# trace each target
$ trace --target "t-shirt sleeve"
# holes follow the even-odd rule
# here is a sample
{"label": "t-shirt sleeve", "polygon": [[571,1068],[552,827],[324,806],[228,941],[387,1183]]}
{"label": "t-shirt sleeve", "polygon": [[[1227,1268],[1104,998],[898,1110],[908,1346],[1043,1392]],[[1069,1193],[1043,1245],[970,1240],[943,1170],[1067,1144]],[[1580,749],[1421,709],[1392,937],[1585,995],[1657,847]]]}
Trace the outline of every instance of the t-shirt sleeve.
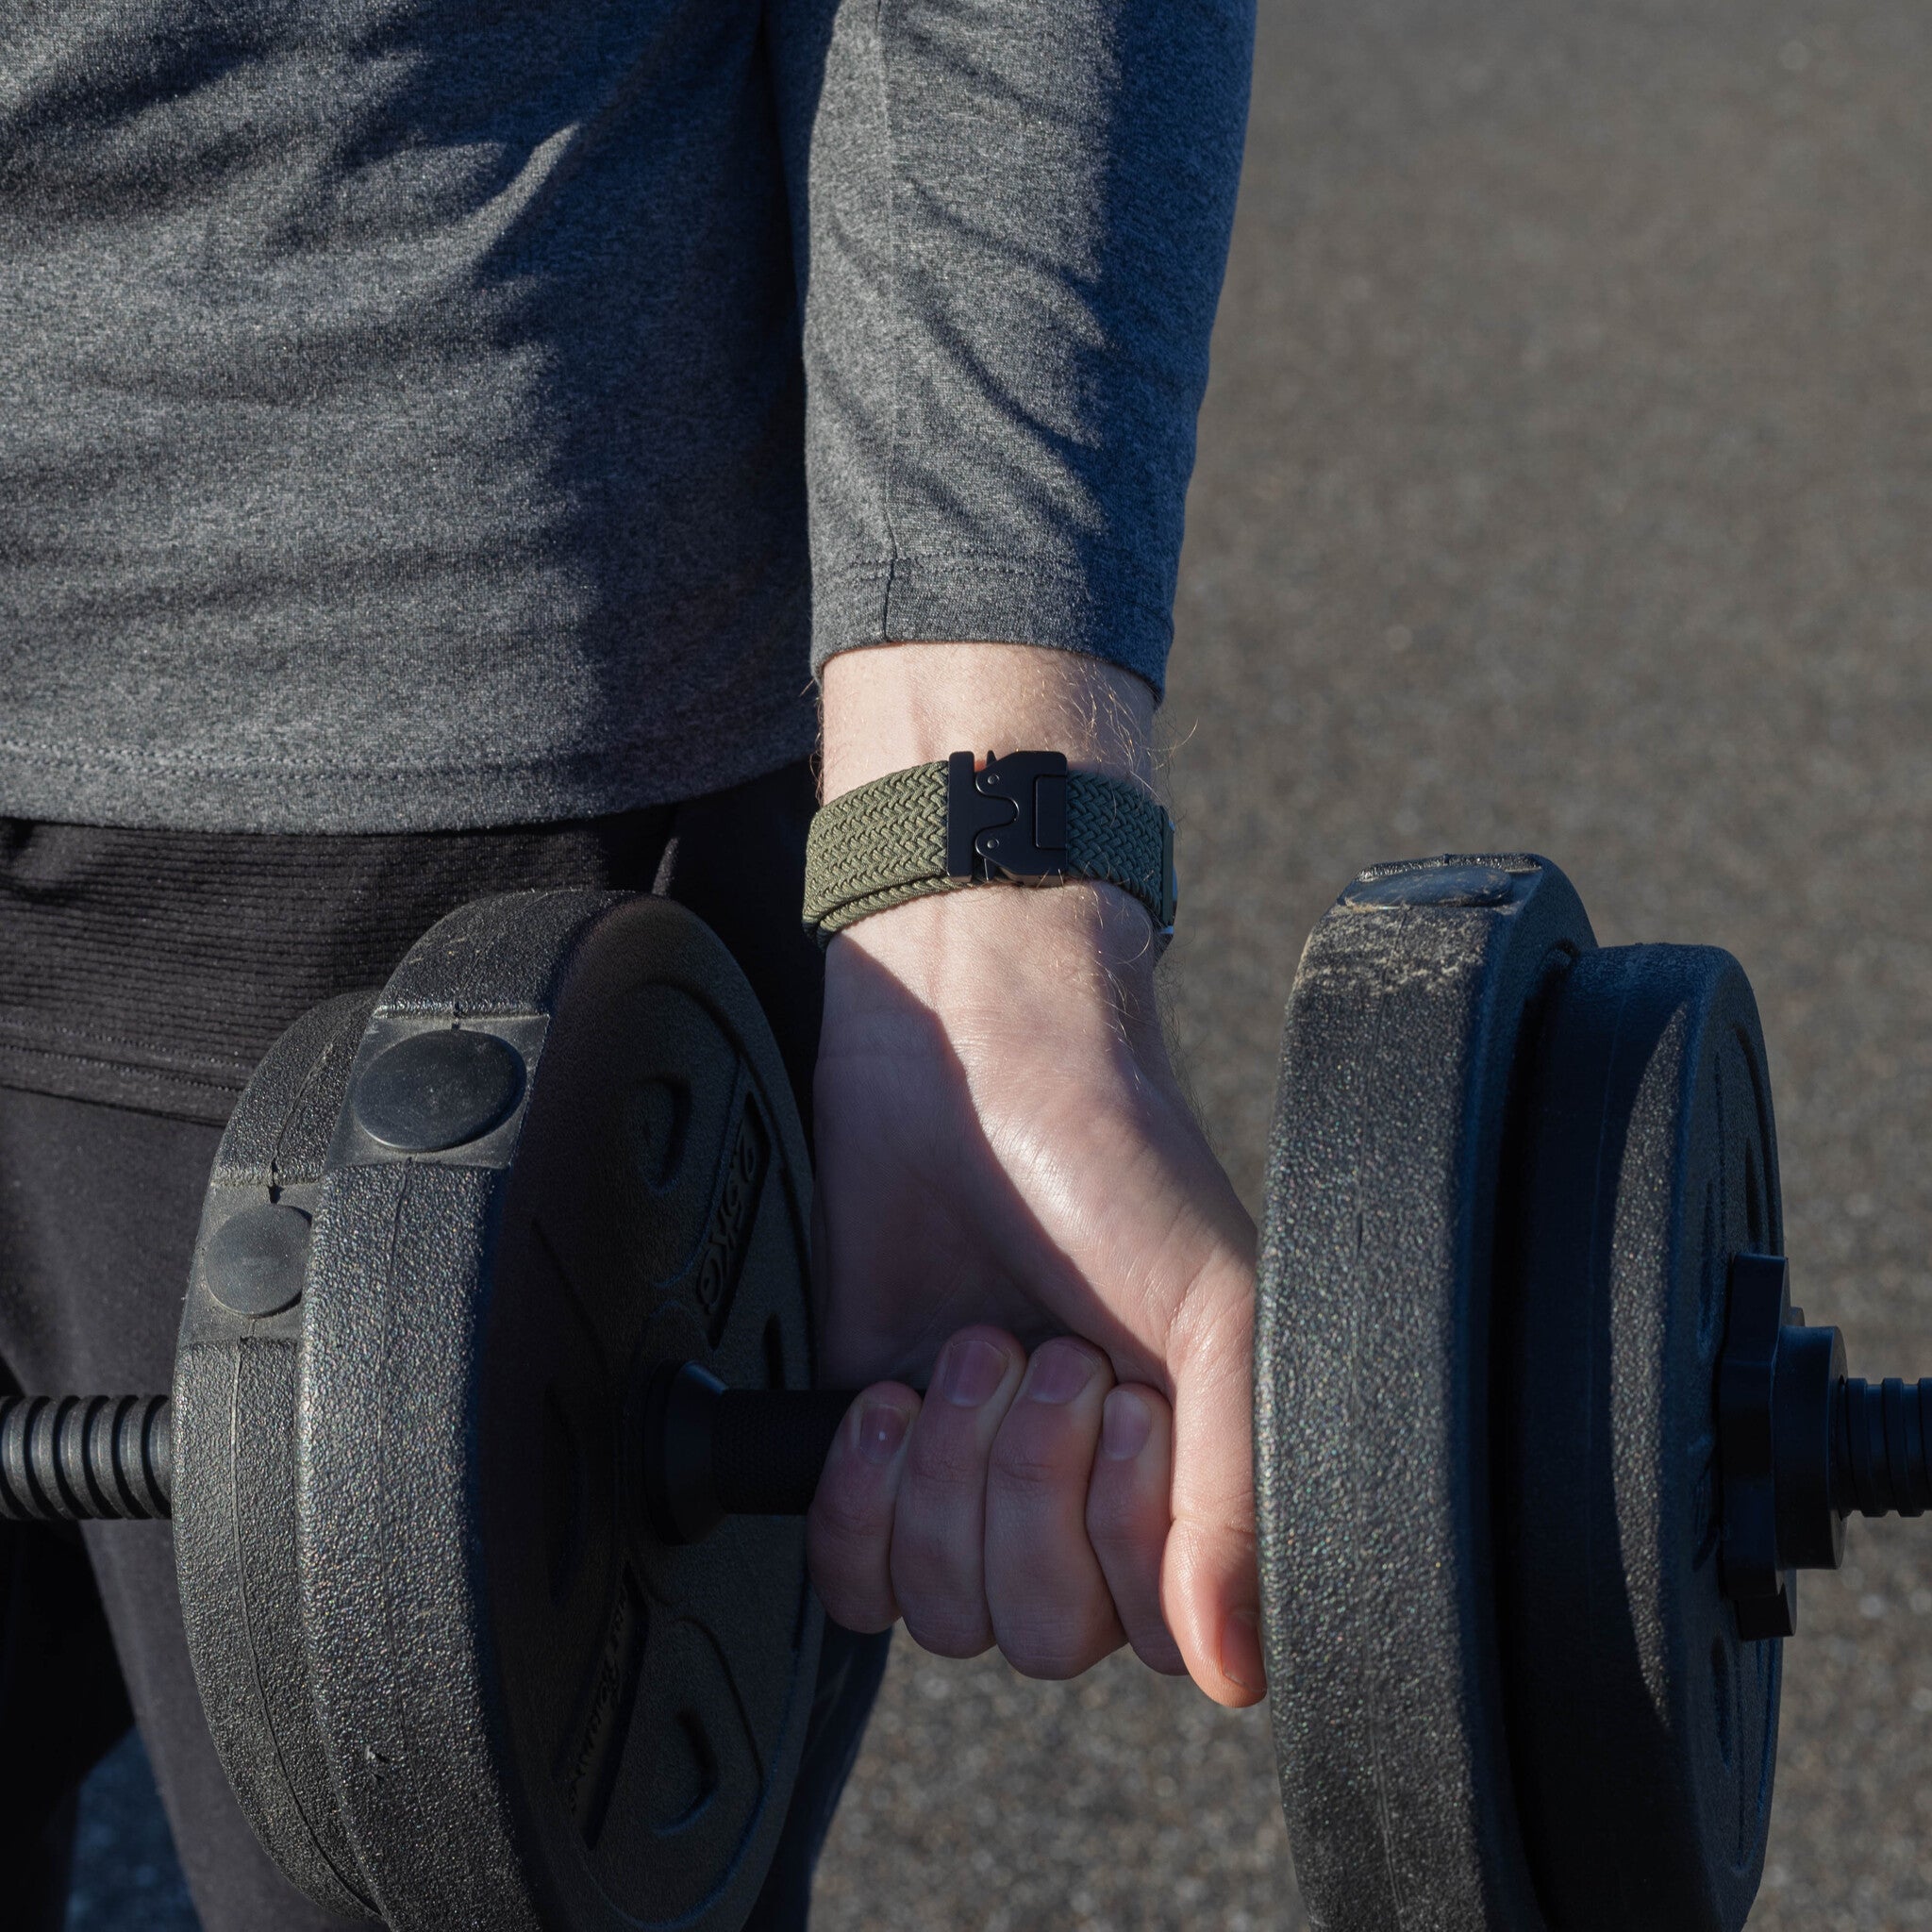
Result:
{"label": "t-shirt sleeve", "polygon": [[768,18],[802,301],[815,671],[836,651],[888,641],[993,639],[1094,653],[1162,687],[1195,425],[1233,213],[1246,112],[1254,17],[1252,0],[772,0]]}

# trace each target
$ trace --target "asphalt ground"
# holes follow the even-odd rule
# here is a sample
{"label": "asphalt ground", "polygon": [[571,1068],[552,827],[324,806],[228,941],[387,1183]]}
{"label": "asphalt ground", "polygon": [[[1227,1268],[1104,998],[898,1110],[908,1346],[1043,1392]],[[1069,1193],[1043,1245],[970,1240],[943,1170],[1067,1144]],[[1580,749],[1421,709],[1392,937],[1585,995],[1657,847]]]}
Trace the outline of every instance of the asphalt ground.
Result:
{"label": "asphalt ground", "polygon": [[[1571,872],[1605,941],[1689,940],[1730,947],[1755,980],[1773,1059],[1794,1279],[1807,1311],[1846,1328],[1855,1372],[1932,1369],[1932,17],[1911,0],[1823,8],[1771,1],[1302,0],[1264,8],[1243,199],[1202,429],[1167,710],[1186,896],[1167,974],[1187,1070],[1218,1148],[1255,1206],[1280,1012],[1307,929],[1361,864],[1434,850],[1541,849]],[[1072,1686],[1024,1684],[994,1661],[941,1663],[902,1643],[821,1872],[821,1931],[1298,1926],[1264,1720],[1216,1712],[1188,1690],[1115,1661]],[[1932,1527],[1857,1524],[1844,1574],[1808,1580],[1788,1661],[1775,1824],[1756,1927],[1776,1932],[1932,1926]],[[165,1915],[133,1908],[89,1924],[159,1927]]]}

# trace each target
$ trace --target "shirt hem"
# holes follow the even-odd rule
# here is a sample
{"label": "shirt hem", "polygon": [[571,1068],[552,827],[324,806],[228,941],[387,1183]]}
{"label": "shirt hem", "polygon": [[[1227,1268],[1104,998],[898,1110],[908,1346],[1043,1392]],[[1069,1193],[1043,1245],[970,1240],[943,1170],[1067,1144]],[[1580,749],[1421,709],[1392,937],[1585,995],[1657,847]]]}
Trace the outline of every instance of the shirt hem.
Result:
{"label": "shirt hem", "polygon": [[173,1070],[50,1047],[0,1041],[0,1088],[215,1126],[225,1125],[245,1084],[245,1074],[226,1082]]}
{"label": "shirt hem", "polygon": [[0,747],[0,816],[96,825],[186,831],[347,834],[470,830],[593,818],[673,803],[741,785],[809,755],[816,743],[816,720],[809,707],[791,700],[788,715],[759,720],[755,729],[721,731],[712,742],[692,730],[621,748],[495,763],[304,765],[268,759],[214,762],[185,754],[75,744]]}

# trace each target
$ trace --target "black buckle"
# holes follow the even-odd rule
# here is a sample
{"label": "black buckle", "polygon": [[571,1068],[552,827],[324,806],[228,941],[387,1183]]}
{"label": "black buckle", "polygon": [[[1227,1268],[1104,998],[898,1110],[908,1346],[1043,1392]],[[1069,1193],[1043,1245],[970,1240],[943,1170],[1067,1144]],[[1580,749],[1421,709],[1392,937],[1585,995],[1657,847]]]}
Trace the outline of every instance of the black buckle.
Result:
{"label": "black buckle", "polygon": [[954,879],[1058,882],[1064,878],[1067,859],[1067,759],[1062,752],[1013,752],[996,759],[990,753],[984,768],[975,772],[973,752],[955,752],[947,761],[947,876]]}

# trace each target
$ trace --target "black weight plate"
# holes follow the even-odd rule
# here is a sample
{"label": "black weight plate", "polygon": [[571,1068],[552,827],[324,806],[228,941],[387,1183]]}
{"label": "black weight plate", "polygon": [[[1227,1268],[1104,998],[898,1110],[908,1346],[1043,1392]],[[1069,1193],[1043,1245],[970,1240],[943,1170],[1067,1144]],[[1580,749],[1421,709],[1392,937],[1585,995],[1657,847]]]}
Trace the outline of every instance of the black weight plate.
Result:
{"label": "black weight plate", "polygon": [[1503,1146],[1520,1046],[1533,1004],[1557,972],[1594,944],[1582,907],[1561,873],[1533,857],[1430,860],[1375,869],[1354,884],[1310,936],[1290,1001],[1270,1159],[1257,1307],[1255,1450],[1263,1612],[1278,1769],[1299,1879],[1314,1923],[1333,1932],[1540,1926],[1512,1801],[1493,1589],[1490,1428],[1491,1325]]}
{"label": "black weight plate", "polygon": [[692,1549],[665,1549],[647,1529],[636,1482],[639,1398],[659,1361],[693,1358],[734,1386],[809,1386],[807,1158],[775,1046],[738,968],[699,921],[664,901],[553,892],[482,902],[442,922],[397,969],[370,1024],[358,1068],[412,1038],[457,1028],[494,1037],[522,1062],[515,1108],[474,1141],[405,1155],[345,1109],[317,1212],[308,1291],[302,1412],[305,1615],[321,1730],[340,1784],[346,1827],[385,1916],[395,1928],[736,1928],[756,1898],[789,1798],[810,1698],[820,1630],[797,1520],[736,1520]]}
{"label": "black weight plate", "polygon": [[1755,1001],[1738,963],[1716,949],[1644,945],[1602,951],[1578,961],[1546,1003],[1522,1127],[1520,1291],[1498,1408],[1514,1423],[1499,1471],[1507,1664],[1524,1830],[1547,1916],[1566,1932],[1732,1932],[1743,1924],[1761,1874],[1775,1753],[1781,1644],[1740,1641],[1735,1616],[1720,1591],[1715,1382],[1731,1256],[1782,1251],[1778,1175],[1768,1076]]}
{"label": "black weight plate", "polygon": [[301,1629],[296,1555],[294,1426],[303,1282],[308,1224],[353,1062],[376,995],[372,991],[341,997],[302,1017],[276,1041],[253,1074],[224,1133],[213,1166],[182,1319],[172,1405],[174,1538],[178,1588],[192,1661],[215,1747],[242,1809],[262,1843],[293,1883],[333,1914],[374,1918],[367,1881],[343,1830],[314,1717]]}

